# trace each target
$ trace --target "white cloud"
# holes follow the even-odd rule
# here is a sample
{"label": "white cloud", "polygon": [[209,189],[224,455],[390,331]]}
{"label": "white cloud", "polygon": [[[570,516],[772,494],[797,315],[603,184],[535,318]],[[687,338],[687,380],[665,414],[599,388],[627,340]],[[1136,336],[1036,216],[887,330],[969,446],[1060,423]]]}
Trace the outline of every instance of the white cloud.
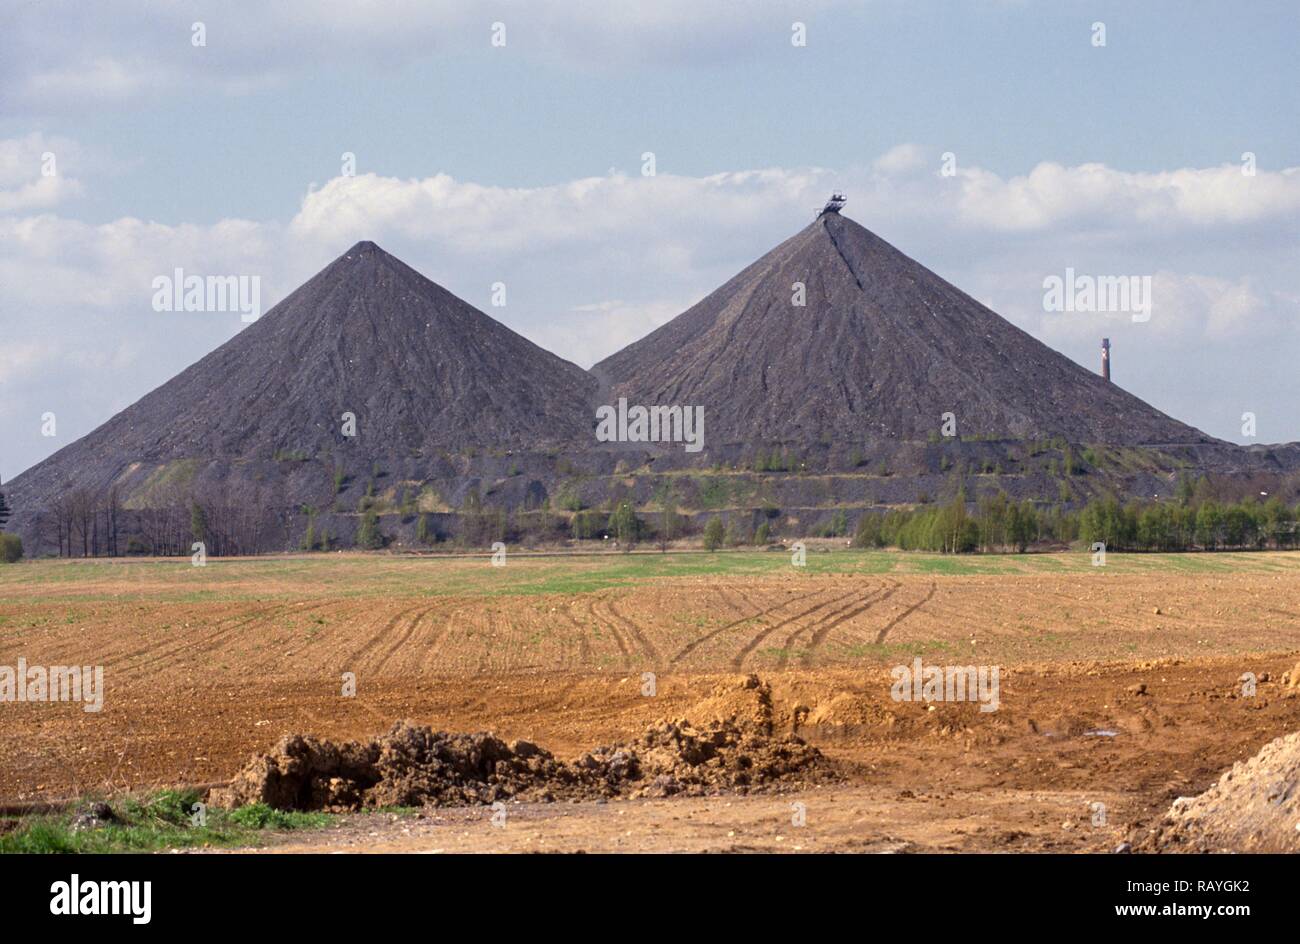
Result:
{"label": "white cloud", "polygon": [[83,192],[78,179],[67,176],[66,169],[79,154],[80,148],[68,139],[34,133],[18,138],[0,139],[0,214],[52,207]]}
{"label": "white cloud", "polygon": [[640,256],[681,235],[682,218],[703,220],[708,230],[743,230],[797,205],[801,214],[824,188],[825,170],[791,171],[774,169],[692,177],[661,174],[650,178],[617,174],[531,188],[496,187],[458,181],[445,174],[417,180],[400,180],[371,174],[335,178],[307,195],[290,228],[294,236],[339,242],[389,232],[412,238],[446,240],[462,252],[535,252],[559,246],[604,245],[613,233],[624,237],[640,233]]}
{"label": "white cloud", "polygon": [[916,144],[901,144],[890,149],[873,163],[872,168],[885,176],[893,176],[922,171],[927,165],[929,157],[926,149]]}
{"label": "white cloud", "polygon": [[124,61],[101,55],[90,60],[73,63],[62,63],[52,68],[37,71],[27,76],[19,87],[22,97],[43,101],[105,102],[128,99],[152,88],[158,88],[171,78],[167,73],[161,72],[154,66],[140,60]]}
{"label": "white cloud", "polygon": [[1186,223],[1211,225],[1245,223],[1273,217],[1295,217],[1300,211],[1300,167],[1276,172],[1260,171],[1248,177],[1235,165],[1154,173],[1125,172],[1094,163],[1070,167],[1044,161],[1025,175],[1006,180],[980,169],[958,170],[961,186],[961,220],[968,225],[1008,231],[1037,231],[1076,222],[1123,226],[1166,227]]}
{"label": "white cloud", "polygon": [[596,303],[574,306],[569,317],[551,321],[528,333],[534,342],[584,367],[588,367],[612,353],[639,339],[679,314],[699,299],[690,297],[644,302],[630,302],[619,299],[611,299]]}

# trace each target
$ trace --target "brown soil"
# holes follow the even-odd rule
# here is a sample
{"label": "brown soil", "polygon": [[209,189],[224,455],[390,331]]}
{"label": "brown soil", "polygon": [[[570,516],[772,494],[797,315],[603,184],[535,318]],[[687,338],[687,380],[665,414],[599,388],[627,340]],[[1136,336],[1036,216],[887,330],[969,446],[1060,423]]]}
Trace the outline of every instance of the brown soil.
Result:
{"label": "brown soil", "polygon": [[[615,848],[630,829],[629,848],[783,848],[794,834],[805,848],[856,848],[897,842],[935,850],[1106,850],[1159,829],[1175,798],[1198,795],[1276,738],[1300,730],[1300,689],[1292,685],[1300,635],[1300,586],[1285,555],[1265,555],[1256,570],[1238,573],[1029,573],[998,576],[926,575],[681,577],[569,595],[413,597],[398,575],[365,592],[344,584],[328,592],[291,576],[250,593],[233,564],[223,599],[169,598],[170,585],[110,579],[8,593],[0,605],[0,663],[104,664],[107,693],[98,715],[71,704],[0,704],[0,802],[9,804],[168,785],[228,782],[257,753],[296,731],[339,744],[369,741],[400,718],[432,731],[488,731],[507,748],[520,739],[545,746],[555,764],[569,767],[595,744],[629,745],[661,718],[689,718],[699,731],[716,722],[803,739],[833,763],[845,780],[778,795],[627,799],[634,790],[617,789],[615,800],[552,804],[510,801],[512,824],[532,823],[554,848]],[[936,664],[1001,665],[1001,708],[985,714],[971,703],[907,703],[891,699],[889,669],[916,656]],[[478,827],[483,808],[397,824],[415,835],[436,823],[465,825],[414,842],[456,848],[523,848],[525,832]],[[790,803],[797,798],[808,805],[808,830],[789,834]],[[356,672],[356,696],[341,696],[340,674]],[[1260,679],[1256,695],[1245,697],[1240,680],[1247,671]],[[641,694],[650,671],[656,673],[655,695]],[[350,827],[322,844],[359,837]]]}

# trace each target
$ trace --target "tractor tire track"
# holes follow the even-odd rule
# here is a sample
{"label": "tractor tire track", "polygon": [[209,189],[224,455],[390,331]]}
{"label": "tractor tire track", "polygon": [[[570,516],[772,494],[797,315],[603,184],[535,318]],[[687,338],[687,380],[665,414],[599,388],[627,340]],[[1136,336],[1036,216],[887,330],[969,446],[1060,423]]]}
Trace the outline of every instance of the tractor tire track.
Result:
{"label": "tractor tire track", "polygon": [[659,659],[657,648],[645,637],[638,626],[630,619],[625,616],[617,609],[613,600],[606,600],[606,607],[614,619],[622,623],[623,627],[640,648],[642,652],[650,661],[651,665],[657,664]]}
{"label": "tractor tire track", "polygon": [[174,664],[181,655],[197,656],[207,654],[216,650],[234,634],[243,629],[254,627],[289,614],[309,613],[331,605],[333,601],[320,601],[313,604],[286,604],[262,610],[246,618],[220,624],[210,633],[197,639],[180,641],[161,649],[150,647],[136,651],[130,655],[152,653],[152,657],[128,666],[122,666],[118,670],[122,675],[130,677],[160,663],[165,665]]}
{"label": "tractor tire track", "polygon": [[376,665],[366,671],[372,674],[377,674],[384,669],[389,662],[409,641],[425,618],[439,608],[439,604],[433,604],[423,609],[409,621],[405,629],[393,643],[380,657]]}
{"label": "tractor tire track", "polygon": [[744,613],[750,603],[734,591],[724,586],[717,586],[716,592],[723,602],[737,613]]}
{"label": "tractor tire track", "polygon": [[[564,666],[579,668],[586,666],[590,662],[591,651],[586,629],[573,612],[573,607],[577,605],[577,601],[568,601],[556,610],[559,617],[570,625],[572,638],[566,636],[562,651],[564,655]],[[573,650],[576,647],[577,652],[575,657]]]}
{"label": "tractor tire track", "polygon": [[622,656],[624,666],[627,667],[630,663],[630,652],[626,641],[616,626],[610,621],[602,618],[596,609],[597,601],[593,600],[587,603],[588,614],[597,625],[608,625],[617,646]]}
{"label": "tractor tire track", "polygon": [[[195,655],[205,655],[216,651],[230,639],[235,630],[247,628],[254,629],[265,623],[269,623],[270,619],[252,621],[245,627],[233,627],[223,633],[210,636],[202,640],[200,645],[192,650]],[[322,600],[314,603],[300,604],[291,604],[273,616],[277,619],[287,616],[311,613],[327,609],[337,605],[337,600]]]}
{"label": "tractor tire track", "polygon": [[819,589],[797,596],[782,601],[752,614],[733,621],[712,630],[686,644],[681,650],[669,660],[669,664],[675,664],[700,646],[716,637],[722,633],[740,626],[753,620],[770,614],[787,606],[805,601],[827,591]]}
{"label": "tractor tire track", "polygon": [[813,663],[813,658],[820,649],[828,635],[833,629],[847,621],[853,619],[894,595],[901,587],[900,583],[895,582],[893,586],[886,590],[881,594],[864,603],[861,607],[821,625],[810,638],[808,648],[801,660],[801,666],[810,667]]}
{"label": "tractor tire track", "polygon": [[398,625],[419,609],[419,605],[406,607],[390,618],[379,631],[374,633],[356,650],[348,657],[345,664],[350,667],[349,671],[355,671],[355,667],[359,665],[360,661],[379,645],[383,639],[396,630]]}
{"label": "tractor tire track", "polygon": [[582,668],[590,667],[591,661],[591,648],[588,633],[588,628],[580,623],[578,619],[574,616],[572,607],[576,605],[576,601],[568,606],[567,615],[574,625],[578,634],[579,644],[579,663]]}
{"label": "tractor tire track", "polygon": [[831,629],[867,610],[876,603],[886,598],[901,585],[892,580],[892,588],[886,583],[852,600],[846,605],[814,619],[806,625],[794,627],[781,646],[777,661],[776,668],[780,669],[787,666],[790,656],[790,649],[811,632],[811,639],[819,643]]}
{"label": "tractor tire track", "polygon": [[857,595],[845,605],[833,611],[814,618],[808,623],[804,625],[796,625],[786,637],[780,648],[780,653],[777,658],[776,668],[784,668],[788,661],[790,647],[808,632],[816,630],[820,624],[871,600],[873,596],[880,588],[876,588],[865,593]]}
{"label": "tractor tire track", "polygon": [[922,599],[909,607],[883,627],[878,633],[875,641],[877,645],[883,644],[889,632],[900,623],[933,598],[937,590],[937,583],[932,582],[930,588]]}
{"label": "tractor tire track", "polygon": [[[156,658],[139,664],[147,665],[183,649],[189,642],[177,642],[173,640],[168,642],[162,650],[156,645],[148,644],[113,657],[114,662],[127,662],[133,659],[151,655]],[[236,615],[230,618],[219,620],[211,630],[211,635],[219,634],[234,626],[243,626],[267,616],[281,613],[287,608],[288,604],[270,604],[250,614]],[[122,666],[129,672],[137,666]]]}
{"label": "tractor tire track", "polygon": [[448,614],[440,630],[435,631],[427,646],[427,651],[420,663],[420,675],[432,671],[439,649],[450,633],[455,619],[466,608],[462,607],[453,608]]}
{"label": "tractor tire track", "polygon": [[836,606],[857,595],[860,591],[854,590],[847,593],[822,602],[808,609],[793,615],[756,633],[733,658],[731,664],[732,668],[737,671],[741,670],[745,660],[771,634],[789,626],[796,621],[828,607]]}
{"label": "tractor tire track", "polygon": [[561,611],[564,619],[572,625],[578,650],[577,657],[577,668],[587,667],[590,663],[591,655],[590,642],[588,638],[588,629],[573,612],[573,608],[579,603],[575,600],[567,602]]}

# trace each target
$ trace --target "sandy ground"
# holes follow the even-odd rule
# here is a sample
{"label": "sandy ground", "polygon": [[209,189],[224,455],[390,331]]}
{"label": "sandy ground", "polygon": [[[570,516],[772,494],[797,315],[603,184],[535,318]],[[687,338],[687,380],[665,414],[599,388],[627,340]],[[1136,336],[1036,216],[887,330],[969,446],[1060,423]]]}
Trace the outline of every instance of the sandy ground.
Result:
{"label": "sandy ground", "polygon": [[[1027,791],[924,795],[883,787],[849,786],[821,788],[788,795],[617,801],[601,804],[509,804],[504,820],[485,809],[428,810],[412,815],[377,814],[346,817],[336,828],[286,837],[274,844],[249,851],[271,853],[480,853],[519,852],[684,853],[805,852],[900,853],[1015,850],[1022,851],[1069,851],[1093,847],[1108,849],[1123,841],[1123,828],[1106,823],[1093,824],[1093,811],[1080,808],[1080,796],[1073,792]],[[1120,813],[1126,800],[1122,795],[1096,794],[1093,802],[1105,802]]]}

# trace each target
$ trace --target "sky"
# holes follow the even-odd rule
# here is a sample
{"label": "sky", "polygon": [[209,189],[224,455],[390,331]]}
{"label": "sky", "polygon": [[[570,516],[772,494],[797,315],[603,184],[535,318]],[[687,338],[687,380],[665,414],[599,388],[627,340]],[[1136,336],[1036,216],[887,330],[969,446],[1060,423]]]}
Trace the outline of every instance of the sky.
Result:
{"label": "sky", "polygon": [[[360,239],[369,239],[541,346],[586,368],[678,314],[804,225],[834,188],[847,193],[846,214],[1055,349],[1096,370],[1101,336],[1112,338],[1113,380],[1167,413],[1221,438],[1250,444],[1300,439],[1300,3],[1164,2],[658,0],[655,4],[496,0],[492,3],[341,0],[67,3],[56,0],[2,0],[0,40],[0,480],[7,480],[86,433],[246,327],[239,313],[155,311],[154,279],[174,273],[258,277],[264,311]],[[1044,310],[1045,279],[1078,276],[1150,278],[1150,314]],[[493,305],[493,283],[505,284],[505,305]]]}

